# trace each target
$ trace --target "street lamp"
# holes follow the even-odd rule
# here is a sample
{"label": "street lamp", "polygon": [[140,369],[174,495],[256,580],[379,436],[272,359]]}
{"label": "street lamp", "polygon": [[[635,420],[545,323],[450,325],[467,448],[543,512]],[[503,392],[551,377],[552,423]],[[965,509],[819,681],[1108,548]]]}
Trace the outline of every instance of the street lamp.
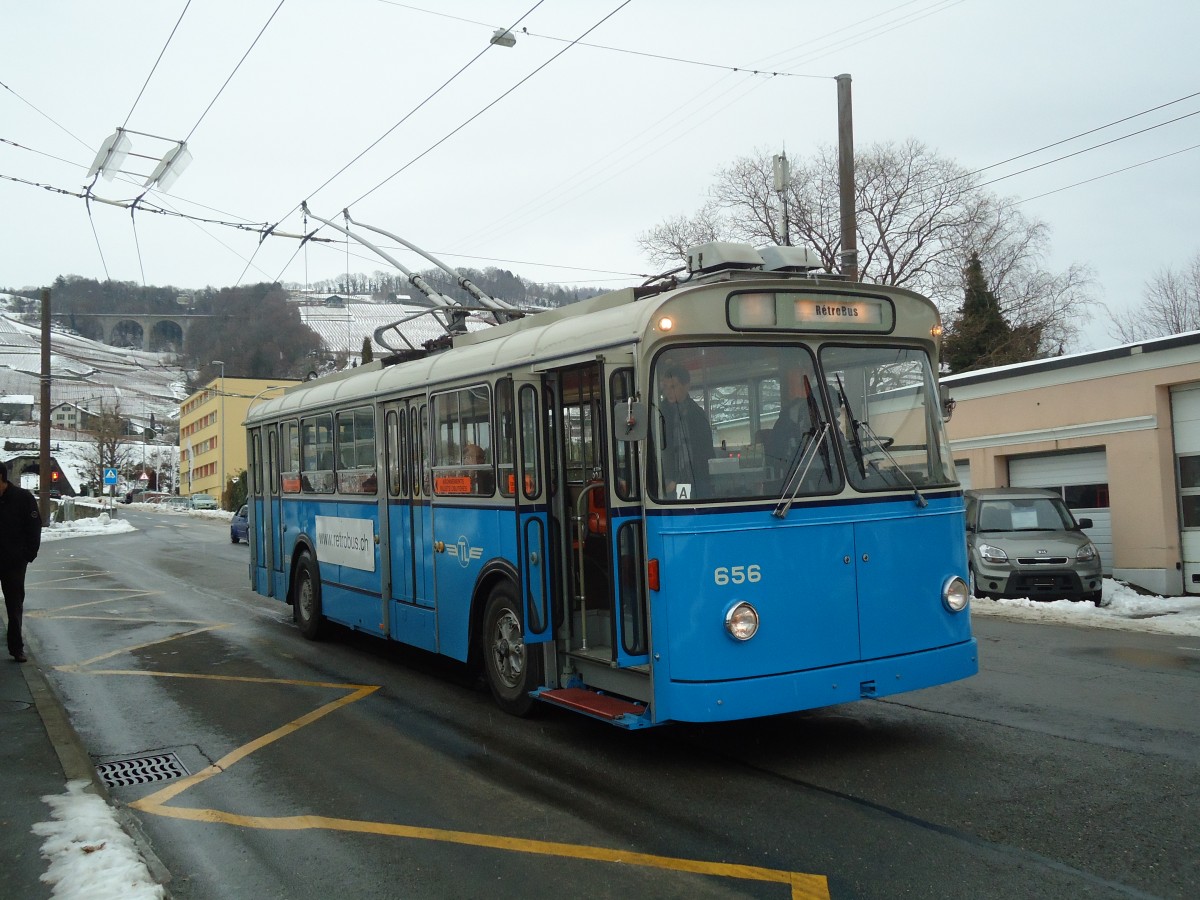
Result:
{"label": "street lamp", "polygon": [[223,501],[224,477],[224,437],[225,427],[223,405],[225,390],[224,382],[225,374],[225,362],[220,360],[213,360],[212,364],[220,367],[220,372],[218,432],[219,467],[218,504],[221,505]]}

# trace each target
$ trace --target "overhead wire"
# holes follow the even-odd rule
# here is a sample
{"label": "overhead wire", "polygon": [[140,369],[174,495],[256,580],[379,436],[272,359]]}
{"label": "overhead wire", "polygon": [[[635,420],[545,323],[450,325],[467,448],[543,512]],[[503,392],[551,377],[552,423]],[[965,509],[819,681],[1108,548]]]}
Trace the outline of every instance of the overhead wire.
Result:
{"label": "overhead wire", "polygon": [[1109,146],[1120,142],[1200,114],[1200,109],[1164,122],[1106,141],[1073,152],[993,179],[982,183],[975,187],[982,188],[1016,176],[1030,172],[1094,150]]}
{"label": "overhead wire", "polygon": [[522,86],[562,56],[584,37],[606,22],[633,0],[623,0],[618,5],[590,26],[573,41],[548,59],[427,148],[348,205],[357,204],[413,165]]}
{"label": "overhead wire", "polygon": [[[703,119],[685,131],[678,130],[670,131],[667,125],[670,115],[702,97],[715,87],[711,86],[702,90],[670,114],[619,146],[617,150],[636,142],[638,153],[636,159],[612,172],[609,176],[585,188],[576,182],[567,196],[560,188],[579,174],[603,164],[601,169],[592,177],[598,177],[606,170],[612,170],[622,159],[612,159],[612,152],[580,169],[537,197],[457,241],[456,246],[471,240],[484,239],[503,229],[524,227],[555,210],[576,201],[607,183],[622,173],[685,137],[706,121],[713,118],[734,102],[741,99],[756,88],[747,89],[733,101],[720,107],[709,106]],[[936,13],[955,5],[963,0],[938,0],[933,5],[908,13],[905,19],[888,21],[877,27],[891,30]],[[924,0],[909,0],[897,6],[797,45],[794,49],[826,40],[830,36],[852,29]],[[654,147],[641,140],[642,135],[659,129],[664,140],[660,146]],[[760,71],[752,67],[769,61],[792,51],[788,49],[738,70],[742,72]],[[845,47],[877,35],[869,34],[865,37],[860,34],[849,36],[841,41]],[[833,80],[835,76],[808,76]],[[690,115],[700,115],[699,110]]]}
{"label": "overhead wire", "polygon": [[[1176,103],[1189,98],[1196,96],[1196,94],[1192,94],[1166,104],[1161,104],[1160,106],[1152,108],[1151,110],[1146,110],[1140,113],[1130,116],[1124,118],[1116,121],[1105,126],[1101,126],[1095,129],[1092,129],[1086,132],[1083,132],[1079,135],[1074,136],[1071,138],[1066,138],[1060,141],[1057,141],[1051,144],[1046,145],[1043,147],[1032,150],[1019,155],[999,162],[975,171],[976,173],[980,172],[1003,165],[1007,163],[1033,154],[1052,147],[1057,146],[1061,144],[1077,138],[1094,132],[1110,126],[1134,118],[1139,115],[1143,115],[1149,112],[1171,105],[1171,103]],[[1029,167],[1018,172],[1010,173],[1010,174],[993,180],[985,183],[988,184],[992,184],[1005,178],[1010,177],[1014,177],[1019,174],[1023,174],[1034,169],[1039,168],[1044,165],[1050,165],[1056,163],[1092,149],[1096,149],[1100,147],[1106,146],[1129,137],[1132,137],[1138,134],[1144,133],[1146,131],[1153,130],[1153,128],[1162,127],[1163,125],[1170,124],[1178,120],[1178,119],[1174,119],[1169,122],[1163,123],[1134,133],[1117,138],[1112,141],[1102,143],[1086,149],[1078,151],[1075,153],[1066,155],[1055,160],[1049,161],[1038,166]],[[1151,160],[1147,160],[1142,162],[1143,163],[1138,163],[1133,166],[1126,167],[1122,169],[1119,169],[1101,176],[1096,176],[1096,178],[1088,179],[1082,182],[1078,182],[1074,185],[1070,185],[1065,187],[1057,190],[1066,190],[1067,188],[1091,182],[1112,175],[1118,174],[1129,169],[1148,164],[1152,162],[1156,162],[1163,159],[1173,156],[1186,151],[1176,151],[1175,153],[1167,154],[1157,157]],[[173,210],[172,213],[182,218],[185,218],[197,223],[197,227],[199,227],[199,222],[208,222],[206,223],[222,226],[239,227],[243,227],[243,230],[257,230],[262,236],[263,230],[260,226],[253,229],[246,228],[235,223],[217,220],[209,219],[204,219],[200,217],[194,217],[176,210]],[[37,109],[37,107],[30,103],[14,91],[7,85],[0,83],[0,87],[3,87],[12,93],[36,111],[41,115],[53,122],[54,120],[41,111]],[[37,186],[62,193],[70,194],[71,192],[61,190],[48,185],[37,184],[33,182],[26,181],[23,179],[19,179],[11,178],[8,180],[20,181],[20,182]],[[936,12],[949,8],[952,4],[944,4],[940,7],[935,9],[934,7],[927,7],[925,11],[919,10],[909,15],[915,15],[919,13],[923,12],[927,15],[931,15]],[[376,190],[392,178],[399,174],[405,168],[421,157],[418,156],[417,158],[411,161],[404,167],[403,167],[387,179],[382,182],[366,194],[363,195],[363,197],[367,196],[375,190]],[[206,115],[216,101],[220,97],[221,92],[219,91],[216,97],[213,98],[213,100],[197,122],[195,127],[193,127],[192,132],[193,133],[203,120]],[[87,146],[87,144],[74,135],[62,126],[55,122],[54,124],[58,125],[65,132],[85,146]],[[233,77],[237,70],[237,68],[235,68],[233,73],[230,74],[229,78],[227,78],[225,83],[220,90],[223,91]],[[271,19],[268,19],[267,25],[263,25],[263,29],[255,39],[255,43],[257,43],[263,32],[270,23]],[[284,0],[280,0],[280,2],[273,13],[271,18],[273,19],[275,15],[279,10],[283,4]],[[149,207],[144,207],[149,211],[160,212],[164,214],[168,213],[164,210],[156,210]],[[254,44],[251,44],[251,48],[247,50],[245,55],[243,55],[242,61],[244,62],[250,51],[254,46]],[[902,4],[898,7],[893,8],[898,9],[903,7],[912,5],[912,2],[918,2],[916,0],[911,0],[913,1],[906,4]],[[891,27],[901,27],[894,22],[885,23],[886,26]],[[860,35],[852,37],[851,39],[857,38],[860,39],[870,39],[868,38],[864,38]],[[497,98],[497,101],[493,101],[493,103],[498,102],[499,99],[502,99],[506,95],[501,95],[501,97]],[[470,119],[464,122],[462,127],[469,123],[472,120]],[[94,235],[95,233],[95,226],[93,222],[92,226]],[[339,174],[346,169],[343,167],[337,174]],[[352,163],[361,157],[361,153],[360,156],[351,161]],[[1180,119],[1189,117],[1187,116],[1182,116],[1178,118]],[[399,6],[406,6],[403,4],[393,4]],[[489,107],[485,107],[485,108],[479,112],[481,113]],[[470,257],[473,258],[481,258],[486,259],[486,257]],[[13,142],[7,142],[10,143],[14,143],[14,146],[22,146],[16,144]],[[427,153],[432,149],[432,147],[425,151]],[[305,242],[302,238],[301,242],[302,246]],[[260,236],[260,246],[263,239]],[[303,238],[305,236],[302,235],[294,237],[299,237]],[[89,204],[89,218],[91,212]],[[105,263],[105,269],[107,275],[107,267]],[[1052,191],[1047,193],[1054,193],[1058,191]],[[101,250],[102,262],[103,260],[103,254]],[[576,43],[581,43],[577,38]],[[137,102],[136,100],[134,105],[136,108]],[[322,187],[326,186],[329,182],[326,182],[326,185],[322,185]],[[66,160],[58,160],[60,161],[67,162]],[[663,57],[666,59],[671,59],[668,57]],[[849,28],[854,26],[845,26]],[[85,195],[84,197],[85,201],[87,198]],[[1035,198],[1026,198],[1029,199],[1037,199]],[[243,63],[239,62],[239,66]],[[415,7],[407,7],[410,8],[417,8]],[[450,135],[447,135],[447,139],[450,136]],[[281,236],[284,233],[280,232]],[[465,21],[471,21],[469,20],[462,20]],[[22,148],[25,149],[31,149],[29,148]],[[6,176],[0,176],[1,177],[8,177]],[[621,9],[618,6],[618,10]],[[885,15],[885,13],[879,15]],[[452,135],[455,132],[451,132]],[[374,144],[370,145],[374,147]],[[1192,149],[1191,147],[1186,149]],[[50,154],[44,154],[48,156]],[[1045,196],[1044,194],[1039,196]],[[80,196],[79,194],[74,196]],[[288,235],[290,237],[294,235]],[[550,263],[545,265],[551,265]],[[601,45],[595,45],[598,46],[603,46]],[[1190,115],[1195,115],[1193,114],[1187,114]],[[37,151],[31,151],[34,152],[39,152]],[[614,10],[615,13],[617,10]],[[166,49],[164,46],[164,50]],[[519,82],[517,86],[519,86]],[[436,144],[433,146],[437,146]],[[358,198],[361,200],[362,198]],[[160,58],[161,60],[161,53]],[[98,236],[97,241],[98,243]],[[143,88],[144,91],[144,85]]]}
{"label": "overhead wire", "polygon": [[1169,101],[1071,136],[1016,155],[965,174],[961,177],[969,177],[1046,150],[1098,132],[1108,128],[1160,110],[1184,101],[1200,96],[1200,92],[1194,92],[1175,100]]}
{"label": "overhead wire", "polygon": [[121,128],[126,127],[151,80],[168,47],[185,15],[190,6],[191,0],[187,1],[149,73],[146,78]]}
{"label": "overhead wire", "polygon": [[189,141],[211,109],[259,41],[283,5],[287,0],[279,0],[278,4],[260,31],[208,105],[184,140],[184,144]]}
{"label": "overhead wire", "polygon": [[[490,222],[456,240],[455,245],[460,246],[470,242],[486,240],[499,231],[523,227],[555,209],[574,201],[639,162],[673,143],[673,138],[661,146],[652,145],[661,138],[679,133],[674,131],[690,118],[705,111],[700,109],[684,112],[716,88],[716,84],[731,78],[727,73],[715,83],[702,89],[664,115],[657,118],[648,126],[585,165],[574,169],[569,175]],[[599,184],[583,188],[580,176],[586,181],[616,169],[614,173]],[[717,95],[718,100],[745,86],[746,80],[740,79]],[[628,166],[616,167],[635,154],[638,158]]]}
{"label": "overhead wire", "polygon": [[[489,42],[483,49],[457,70],[454,74],[428,95],[374,141],[314,190],[305,195],[309,200],[326,187],[334,180],[407,121],[417,112],[436,97],[494,46]],[[541,6],[546,0],[539,0],[532,7],[519,17],[510,28],[511,29]],[[295,211],[295,207],[289,213]]]}
{"label": "overhead wire", "polygon": [[801,55],[799,58],[785,61],[784,65],[791,66],[810,64],[826,57],[908,26],[959,5],[966,0],[939,0],[922,10],[914,11],[894,20],[880,24],[857,34],[848,36],[831,44]]}
{"label": "overhead wire", "polygon": [[1118,174],[1194,150],[1200,149],[1200,144],[1196,144],[1189,147],[1169,153],[1115,170],[1069,185],[1039,194],[1032,197],[1026,197],[1015,201],[1010,205],[1016,205],[1038,199],[1105,178]]}
{"label": "overhead wire", "polygon": [[0,82],[0,87],[6,90],[22,102],[39,114],[91,152],[94,152],[93,147],[73,133],[60,123],[40,109],[4,82]]}

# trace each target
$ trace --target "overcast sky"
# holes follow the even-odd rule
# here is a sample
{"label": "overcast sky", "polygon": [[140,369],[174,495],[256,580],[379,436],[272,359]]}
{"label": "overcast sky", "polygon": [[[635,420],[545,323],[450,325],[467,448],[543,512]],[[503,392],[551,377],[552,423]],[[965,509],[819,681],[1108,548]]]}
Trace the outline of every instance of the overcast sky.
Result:
{"label": "overcast sky", "polygon": [[[916,138],[965,167],[978,170],[1168,103],[1161,109],[986,171],[992,189],[1053,228],[1051,269],[1084,263],[1095,271],[1098,297],[1117,310],[1138,303],[1147,277],[1200,251],[1194,208],[1200,191],[1200,95],[1200,76],[1194,41],[1200,30],[1200,4],[1192,0],[909,0],[819,4],[802,0],[473,0],[128,0],[104,6],[79,0],[3,4],[0,18],[0,287],[41,286],[62,273],[191,288],[278,279],[299,283],[388,267],[361,248],[299,242],[226,227],[92,203],[24,182],[80,193],[98,147],[120,125],[133,132],[133,152],[156,158],[182,139],[195,158],[167,195],[149,193],[145,200],[193,216],[301,232],[301,200],[321,217],[338,220],[348,204],[353,218],[398,234],[460,266],[501,266],[533,280],[623,287],[653,269],[637,250],[636,236],[664,219],[698,209],[717,170],[756,148],[800,158],[836,141],[836,74],[852,74],[856,145]],[[141,188],[120,177],[94,186],[98,197],[129,201]],[[1085,329],[1081,350],[1109,346],[1102,311]],[[493,30],[519,21],[515,47],[488,47]],[[124,169],[148,175],[156,160],[130,159]],[[425,261],[397,249],[401,263],[422,270]],[[733,67],[788,73],[765,78]]]}

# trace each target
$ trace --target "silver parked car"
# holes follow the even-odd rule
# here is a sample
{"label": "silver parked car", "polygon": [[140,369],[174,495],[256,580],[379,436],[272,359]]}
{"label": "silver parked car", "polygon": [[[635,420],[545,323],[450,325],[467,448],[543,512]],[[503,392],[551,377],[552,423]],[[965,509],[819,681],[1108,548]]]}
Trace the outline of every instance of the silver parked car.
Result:
{"label": "silver parked car", "polygon": [[996,488],[966,491],[967,540],[972,594],[978,597],[1004,597],[1083,600],[1100,605],[1102,594],[1102,570],[1100,553],[1082,529],[1092,528],[1092,520],[1085,518],[1076,521],[1058,493],[1041,489]]}
{"label": "silver parked car", "polygon": [[216,500],[208,494],[200,493],[191,496],[192,508],[200,510],[205,509],[218,509],[218,505]]}

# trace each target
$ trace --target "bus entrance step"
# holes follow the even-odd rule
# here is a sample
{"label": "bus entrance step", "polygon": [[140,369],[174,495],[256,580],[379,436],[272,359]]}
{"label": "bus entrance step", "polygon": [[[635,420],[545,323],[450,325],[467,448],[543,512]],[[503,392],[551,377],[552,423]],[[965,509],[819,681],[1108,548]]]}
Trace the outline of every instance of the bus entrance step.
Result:
{"label": "bus entrance step", "polygon": [[611,721],[626,715],[638,717],[645,713],[645,706],[607,695],[580,688],[565,688],[541,691],[539,698],[558,705]]}

